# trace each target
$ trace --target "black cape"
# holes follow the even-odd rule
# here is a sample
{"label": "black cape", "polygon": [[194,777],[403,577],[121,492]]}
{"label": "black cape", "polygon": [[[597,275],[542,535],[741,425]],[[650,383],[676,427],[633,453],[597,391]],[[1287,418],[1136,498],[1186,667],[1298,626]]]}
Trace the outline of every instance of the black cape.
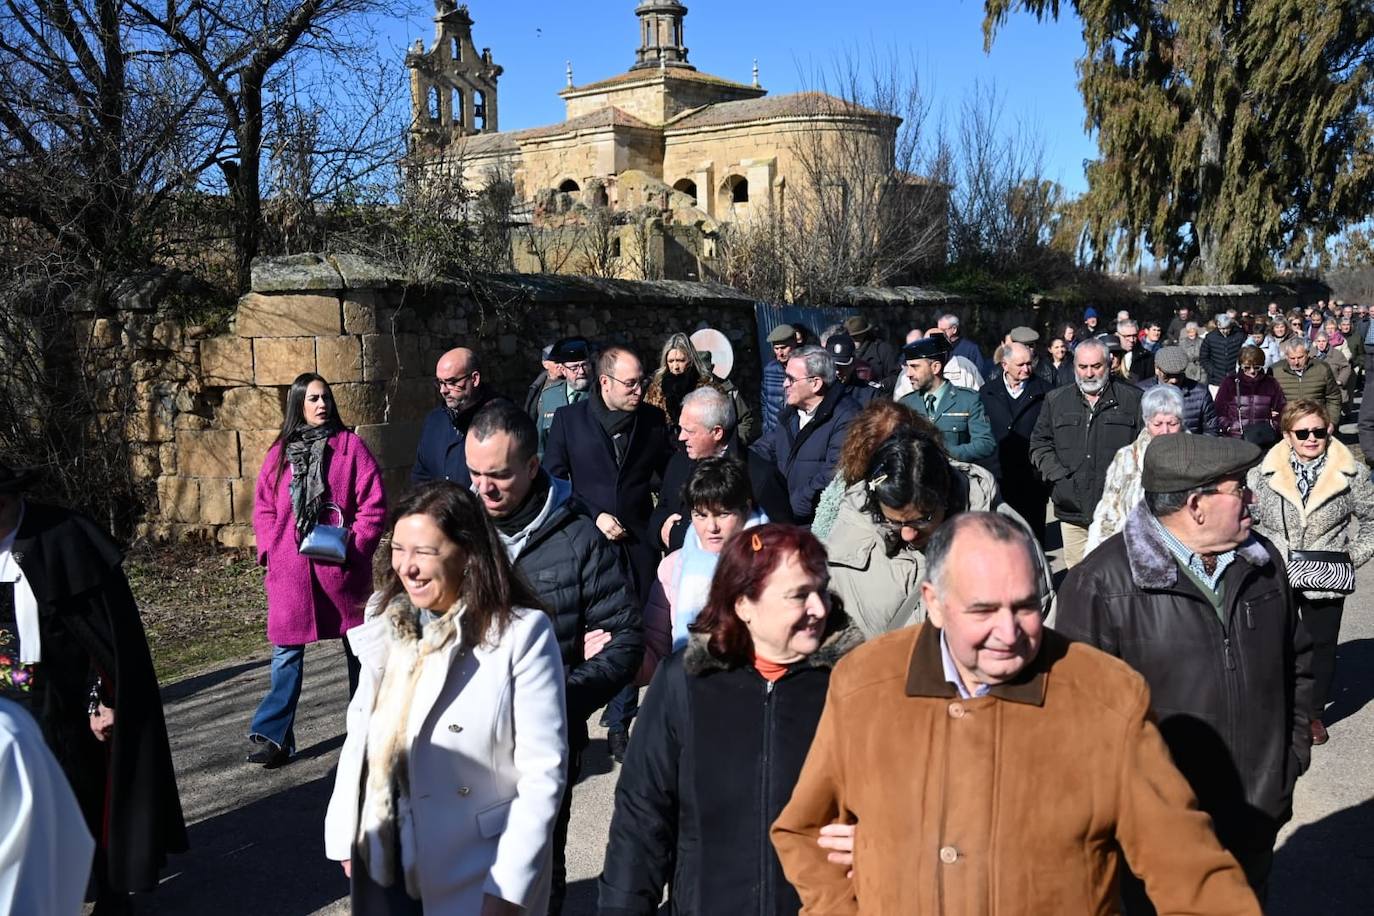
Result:
{"label": "black cape", "polygon": [[[108,867],[107,884],[117,891],[140,891],[154,888],[168,854],[187,850],[187,840],[155,672],[138,610],[123,570],[120,550],[91,520],[68,510],[27,501],[12,552],[38,602],[42,652],[38,690],[32,710],[71,784]],[[87,706],[92,673],[100,674],[108,702],[115,710],[115,726],[108,747],[95,739],[89,727]]]}

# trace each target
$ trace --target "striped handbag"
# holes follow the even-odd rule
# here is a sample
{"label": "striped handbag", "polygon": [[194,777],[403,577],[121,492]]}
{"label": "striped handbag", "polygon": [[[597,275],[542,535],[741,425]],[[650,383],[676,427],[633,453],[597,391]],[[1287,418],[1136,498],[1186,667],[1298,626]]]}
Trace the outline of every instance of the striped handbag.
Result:
{"label": "striped handbag", "polygon": [[[1356,580],[1354,565],[1349,553],[1340,551],[1295,550],[1290,547],[1288,554],[1287,569],[1290,586],[1297,591],[1327,592],[1348,595],[1354,592]],[[1281,505],[1280,512],[1284,522],[1285,538],[1291,546],[1287,528],[1286,512]]]}

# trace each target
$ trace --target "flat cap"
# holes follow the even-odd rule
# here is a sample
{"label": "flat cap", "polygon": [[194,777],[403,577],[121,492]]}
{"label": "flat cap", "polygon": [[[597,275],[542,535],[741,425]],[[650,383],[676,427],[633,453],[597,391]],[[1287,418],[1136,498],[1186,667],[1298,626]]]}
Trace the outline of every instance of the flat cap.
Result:
{"label": "flat cap", "polygon": [[1177,375],[1186,371],[1188,363],[1188,358],[1185,352],[1181,347],[1171,345],[1160,348],[1155,355],[1155,366],[1167,375]]}
{"label": "flat cap", "polygon": [[933,335],[924,338],[920,338],[905,345],[902,350],[902,360],[928,359],[947,360],[950,350],[948,339],[943,335]]}
{"label": "flat cap", "polygon": [[550,357],[553,362],[561,364],[581,361],[589,358],[589,346],[587,341],[580,337],[571,337],[561,339],[554,344]]}
{"label": "flat cap", "polygon": [[1040,336],[1039,332],[1030,327],[1022,326],[1013,327],[1008,333],[1008,336],[1012,342],[1028,345],[1032,345],[1036,343],[1040,340]]}
{"label": "flat cap", "polygon": [[773,344],[794,342],[796,335],[796,330],[789,324],[780,324],[769,333],[767,338],[768,342]]}
{"label": "flat cap", "polygon": [[837,366],[849,366],[855,359],[855,342],[847,333],[837,333],[828,338],[826,348]]}
{"label": "flat cap", "polygon": [[1142,474],[1142,486],[1145,491],[1158,493],[1179,492],[1201,487],[1244,472],[1261,461],[1264,451],[1256,444],[1240,439],[1178,433],[1154,438],[1147,447]]}

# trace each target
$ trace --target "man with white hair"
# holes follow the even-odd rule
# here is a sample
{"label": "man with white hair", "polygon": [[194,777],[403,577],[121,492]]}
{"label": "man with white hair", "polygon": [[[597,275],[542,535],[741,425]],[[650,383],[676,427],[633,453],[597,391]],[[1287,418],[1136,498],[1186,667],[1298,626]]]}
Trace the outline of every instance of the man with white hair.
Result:
{"label": "man with white hair", "polygon": [[649,530],[658,540],[658,546],[667,552],[681,547],[685,531],[690,524],[689,514],[682,502],[682,492],[699,462],[707,458],[723,457],[745,465],[755,503],[773,522],[791,523],[793,518],[786,486],[775,464],[746,449],[737,436],[737,418],[731,399],[715,388],[701,387],[684,396],[680,414],[678,439],[681,445],[670,458],[663,475],[658,504],[651,516]]}
{"label": "man with white hair", "polygon": [[1236,369],[1240,351],[1246,342],[1246,335],[1236,327],[1234,319],[1228,312],[1222,312],[1215,316],[1216,329],[1205,336],[1201,345],[1199,359],[1207,378],[1210,394],[1215,399],[1221,382]]}
{"label": "man with white hair", "polygon": [[984,462],[996,475],[1004,498],[1025,520],[1042,547],[1045,539],[1048,490],[1036,472],[1029,454],[1030,439],[1045,401],[1053,389],[1051,385],[1033,374],[1034,354],[1028,345],[1011,341],[1000,348],[1001,370],[979,392],[997,447],[992,456]]}
{"label": "man with white hair", "polygon": [[1129,319],[1117,322],[1116,335],[1122,350],[1122,372],[1136,383],[1154,377],[1154,356],[1139,345],[1138,328],[1136,321]]}
{"label": "man with white hair", "polygon": [[984,357],[976,344],[962,335],[959,318],[951,313],[940,316],[937,322],[939,332],[943,334],[949,342],[952,356],[966,358],[979,371],[980,380],[992,374],[993,367]]}
{"label": "man with white hair", "polygon": [[779,413],[776,427],[753,445],[753,451],[775,465],[786,481],[794,522],[803,525],[811,523],[820,494],[833,477],[849,425],[860,410],[858,403],[846,393],[845,386],[838,384],[834,362],[824,349],[814,346],[805,346],[793,352],[787,362],[783,382],[785,405]]}
{"label": "man with white hair", "polygon": [[1082,560],[1094,508],[1102,496],[1107,470],[1117,451],[1133,442],[1140,430],[1140,391],[1123,379],[1110,376],[1108,347],[1098,339],[1083,340],[1074,351],[1075,385],[1058,388],[1048,395],[1030,439],[1030,458],[1045,483],[1051,486],[1051,500],[1060,523],[1065,566],[1071,568]]}

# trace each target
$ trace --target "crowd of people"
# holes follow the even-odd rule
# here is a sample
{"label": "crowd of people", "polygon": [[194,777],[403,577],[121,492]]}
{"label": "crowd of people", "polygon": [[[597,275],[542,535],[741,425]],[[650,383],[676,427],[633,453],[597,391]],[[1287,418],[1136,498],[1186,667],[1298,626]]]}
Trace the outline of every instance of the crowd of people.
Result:
{"label": "crowd of people", "polygon": [[[341,864],[356,913],[560,914],[566,893],[565,845],[591,717],[599,711],[619,774],[598,895],[605,916],[656,913],[666,896],[675,914],[987,911],[994,900],[1018,900],[1017,912],[1259,913],[1278,836],[1313,747],[1323,743],[1344,602],[1374,548],[1371,472],[1335,434],[1367,379],[1374,329],[1366,309],[1322,303],[1306,310],[1216,314],[1203,326],[1184,307],[1164,323],[1119,313],[1107,328],[1094,307],[1047,339],[1032,327],[1011,327],[986,354],[949,313],[914,328],[898,348],[862,315],[820,331],[778,324],[758,383],[724,377],[684,332],[669,336],[651,368],[630,348],[567,337],[544,348],[542,370],[518,402],[484,382],[480,354],[461,346],[442,355],[408,490],[389,511],[376,461],[340,415],[327,379],[303,373],[289,389],[283,426],[262,463],[253,512],[273,650],[268,688],[248,727],[247,763],[272,768],[290,764],[307,644],[342,638],[349,688],[345,741],[324,823],[326,855]],[[152,669],[117,550],[82,517],[24,499],[31,475],[0,465],[0,690],[35,716],[75,793],[64,819],[82,812],[100,912],[118,912],[186,842]],[[0,702],[1,748],[34,744]],[[1364,454],[1374,454],[1374,397],[1362,399]],[[1057,586],[1049,557],[1057,548],[1066,573]]]}

